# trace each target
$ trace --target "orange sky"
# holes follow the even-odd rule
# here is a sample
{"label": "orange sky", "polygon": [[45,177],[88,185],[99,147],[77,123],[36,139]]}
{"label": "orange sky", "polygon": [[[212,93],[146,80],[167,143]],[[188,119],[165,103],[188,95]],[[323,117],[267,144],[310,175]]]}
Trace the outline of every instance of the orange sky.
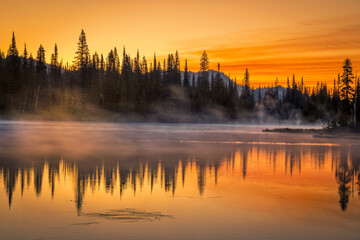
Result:
{"label": "orange sky", "polygon": [[212,68],[216,69],[216,63],[220,62],[223,71],[241,79],[245,68],[249,68],[252,84],[272,84],[277,76],[283,85],[287,77],[295,73],[299,78],[303,76],[308,85],[318,81],[331,81],[341,70],[342,61],[347,57],[352,59],[355,70],[360,70],[360,0],[354,0],[229,0],[218,1],[212,0],[186,0],[180,1],[156,0],[105,0],[101,1],[91,0],[65,0],[59,1],[37,0],[0,0],[2,21],[0,21],[0,50],[7,51],[11,38],[11,34],[14,30],[20,52],[23,52],[23,45],[26,41],[29,51],[35,55],[40,42],[45,48],[48,61],[54,45],[58,44],[60,55],[65,62],[72,62],[77,44],[77,39],[82,28],[86,32],[91,53],[97,52],[107,54],[112,47],[120,49],[125,45],[128,52],[133,56],[140,50],[140,54],[152,58],[154,50],[160,58],[171,52],[178,50],[182,59],[188,58],[191,70],[198,71],[201,51],[207,49]]}

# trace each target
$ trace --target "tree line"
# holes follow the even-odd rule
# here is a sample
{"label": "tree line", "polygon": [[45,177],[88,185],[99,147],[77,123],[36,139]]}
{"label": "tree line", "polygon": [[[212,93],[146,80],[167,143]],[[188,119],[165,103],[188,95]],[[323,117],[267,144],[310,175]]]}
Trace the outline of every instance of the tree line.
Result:
{"label": "tree line", "polygon": [[23,53],[19,54],[14,33],[7,54],[0,51],[0,113],[5,114],[11,112],[34,113],[41,111],[49,111],[53,108],[61,106],[73,114],[90,104],[118,113],[134,113],[145,116],[160,112],[166,113],[169,107],[173,109],[181,108],[186,109],[192,114],[213,114],[214,110],[233,120],[241,119],[245,120],[252,119],[270,118],[281,120],[300,118],[307,121],[325,120],[332,126],[354,125],[360,119],[359,98],[359,79],[354,75],[351,60],[346,58],[343,67],[343,73],[336,78],[332,87],[328,87],[326,83],[318,83],[316,87],[305,86],[303,78],[299,82],[294,75],[287,79],[287,85],[283,87],[278,84],[278,80],[267,87],[255,89],[250,85],[250,75],[247,68],[241,83],[226,77],[221,71],[219,63],[216,71],[209,71],[209,60],[205,50],[201,55],[199,72],[195,74],[189,71],[187,60],[182,71],[178,52],[171,54],[161,62],[156,56],[150,61],[140,55],[138,51],[135,57],[131,58],[124,48],[121,54],[115,47],[105,56],[96,52],[91,55],[84,30],[82,30],[78,40],[78,44],[74,62],[70,64],[63,64],[59,59],[58,47],[55,43],[50,62],[45,61],[45,48],[40,44],[35,58],[28,52],[25,44]]}

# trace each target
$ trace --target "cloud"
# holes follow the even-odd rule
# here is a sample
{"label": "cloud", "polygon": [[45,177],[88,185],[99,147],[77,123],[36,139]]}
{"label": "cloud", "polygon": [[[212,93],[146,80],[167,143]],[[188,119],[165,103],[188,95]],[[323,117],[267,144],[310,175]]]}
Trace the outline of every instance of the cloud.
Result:
{"label": "cloud", "polygon": [[260,82],[270,78],[275,80],[275,77],[286,78],[294,73],[304,77],[307,83],[313,84],[317,81],[321,81],[332,82],[334,77],[340,72],[343,60],[348,57],[352,59],[355,70],[360,68],[360,16],[351,16],[349,17],[335,18],[301,22],[295,26],[289,26],[281,28],[265,29],[261,29],[244,32],[235,32],[207,38],[189,40],[177,43],[182,46],[182,50],[184,55],[194,56],[195,66],[198,67],[198,59],[203,49],[207,50],[210,60],[214,64],[210,65],[214,67],[216,62],[220,62],[223,71],[229,72],[234,76],[242,77],[243,71],[248,67],[253,77],[253,82]]}

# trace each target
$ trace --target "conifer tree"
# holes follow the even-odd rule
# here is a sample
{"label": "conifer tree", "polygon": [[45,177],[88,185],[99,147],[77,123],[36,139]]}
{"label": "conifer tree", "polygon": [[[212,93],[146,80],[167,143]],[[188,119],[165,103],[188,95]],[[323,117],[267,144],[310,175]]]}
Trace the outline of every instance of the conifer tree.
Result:
{"label": "conifer tree", "polygon": [[262,100],[261,97],[262,99],[261,94],[261,88],[259,83],[259,87],[258,90],[259,88],[258,97],[258,103],[261,104],[262,104]]}
{"label": "conifer tree", "polygon": [[84,90],[90,86],[91,76],[90,77],[91,72],[89,70],[91,66],[91,61],[89,48],[87,42],[86,36],[84,30],[82,30],[78,40],[78,47],[76,53],[75,60],[75,64],[76,68],[79,72],[80,76],[78,81],[80,85],[83,89]]}
{"label": "conifer tree", "polygon": [[198,79],[197,84],[197,90],[195,95],[196,97],[195,104],[195,108],[197,111],[201,111],[206,107],[207,103],[208,103],[210,90],[209,85],[209,71],[208,73],[209,67],[209,62],[208,57],[206,52],[205,50],[202,54],[200,61],[200,70]]}
{"label": "conifer tree", "polygon": [[23,58],[27,60],[28,56],[27,47],[26,46],[26,42],[24,45],[24,49]]}
{"label": "conifer tree", "polygon": [[250,87],[250,75],[248,69],[246,68],[244,76],[243,83],[242,81],[243,86],[241,94],[240,99],[242,102],[242,108],[245,109],[249,110],[253,108],[254,106],[254,102],[253,93]]}
{"label": "conifer tree", "polygon": [[36,57],[37,62],[36,66],[37,68],[37,72],[46,72],[46,67],[45,63],[46,65],[45,55],[45,51],[42,45],[40,43],[40,46],[37,52],[37,59]]}
{"label": "conifer tree", "polygon": [[209,67],[209,60],[206,52],[205,50],[202,54],[200,61],[200,73],[198,81],[198,86],[205,95],[207,90],[209,90],[209,71],[208,73]]}
{"label": "conifer tree", "polygon": [[189,86],[189,76],[187,63],[187,59],[185,59],[185,63],[184,76],[183,86],[186,88],[190,87]]}
{"label": "conifer tree", "polygon": [[340,111],[341,112],[340,119],[340,124],[343,125],[348,125],[352,119],[351,120],[351,115],[352,109],[351,102],[354,91],[353,87],[352,86],[354,77],[351,60],[347,58],[344,62],[343,69],[343,73],[341,76],[340,96],[341,100]]}
{"label": "conifer tree", "polygon": [[243,88],[242,95],[244,95],[244,98],[248,98],[249,97],[251,93],[250,92],[250,78],[248,69],[246,68],[245,74],[244,75],[243,84]]}
{"label": "conifer tree", "polygon": [[13,31],[11,43],[9,47],[7,56],[6,57],[6,70],[7,76],[4,82],[5,86],[5,97],[6,101],[9,101],[6,105],[11,108],[14,107],[18,107],[18,104],[16,100],[17,94],[18,94],[20,90],[22,85],[21,72],[21,62],[16,44],[15,35]]}
{"label": "conifer tree", "polygon": [[175,85],[179,85],[180,87],[181,83],[181,78],[180,65],[180,61],[178,51],[176,51],[175,54],[173,61],[173,79],[174,77],[173,81]]}
{"label": "conifer tree", "polygon": [[35,109],[37,109],[39,104],[39,99],[41,98],[40,93],[41,89],[45,89],[43,88],[46,87],[48,83],[47,74],[46,64],[45,55],[45,51],[42,45],[40,43],[40,46],[37,52],[36,65],[36,87],[34,95],[35,99],[34,100],[35,105]]}
{"label": "conifer tree", "polygon": [[7,55],[9,56],[18,57],[19,53],[18,55],[18,50],[16,46],[16,44],[15,35],[13,31],[12,40],[12,41],[9,47],[8,53]]}
{"label": "conifer tree", "polygon": [[341,82],[340,95],[343,100],[350,102],[352,96],[354,91],[352,87],[354,76],[352,68],[352,64],[350,59],[348,58],[346,59],[345,59],[343,67],[343,73],[341,77]]}
{"label": "conifer tree", "polygon": [[83,69],[88,67],[90,58],[90,53],[86,38],[86,36],[84,30],[82,30],[78,40],[78,48],[76,52],[75,60],[75,64],[78,69]]}
{"label": "conifer tree", "polygon": [[22,62],[22,66],[21,70],[22,74],[22,82],[21,84],[25,87],[27,86],[24,86],[28,84],[28,65],[29,67],[28,58],[28,54],[26,44],[24,44],[24,49]]}

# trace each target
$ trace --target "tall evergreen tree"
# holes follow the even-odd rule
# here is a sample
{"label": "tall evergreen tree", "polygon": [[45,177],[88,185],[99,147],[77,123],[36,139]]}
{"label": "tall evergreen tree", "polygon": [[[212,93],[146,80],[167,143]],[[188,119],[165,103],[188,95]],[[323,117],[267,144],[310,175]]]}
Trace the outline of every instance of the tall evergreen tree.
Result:
{"label": "tall evergreen tree", "polygon": [[61,85],[61,69],[59,61],[58,49],[57,44],[55,44],[54,49],[54,51],[51,56],[50,75],[51,84],[55,85],[53,86],[56,87],[60,87]]}
{"label": "tall evergreen tree", "polygon": [[202,54],[200,61],[200,70],[198,82],[198,86],[205,95],[208,90],[209,90],[209,71],[208,73],[209,67],[209,60],[206,52],[205,50]]}
{"label": "tall evergreen tree", "polygon": [[51,65],[55,67],[57,67],[59,65],[58,56],[58,51],[57,44],[55,44],[54,51],[54,52],[51,56]]}
{"label": "tall evergreen tree", "polygon": [[12,41],[9,47],[8,54],[6,55],[11,56],[18,57],[19,54],[18,51],[16,44],[15,35],[13,31],[12,37]]}
{"label": "tall evergreen tree", "polygon": [[45,56],[45,51],[42,45],[40,43],[40,46],[37,52],[36,65],[36,87],[35,91],[34,96],[35,109],[37,109],[39,104],[39,102],[44,94],[40,95],[40,91],[46,87],[47,87],[48,81],[47,74],[47,70]]}
{"label": "tall evergreen tree", "polygon": [[88,88],[90,86],[90,82],[91,78],[89,69],[91,61],[89,48],[87,42],[86,36],[84,30],[82,30],[78,40],[78,47],[76,53],[75,60],[75,64],[76,68],[79,72],[80,76],[79,77],[79,81],[80,85],[84,88]]}
{"label": "tall evergreen tree", "polygon": [[90,58],[90,53],[86,38],[86,34],[85,34],[84,30],[82,30],[78,40],[78,48],[76,52],[75,60],[75,64],[78,69],[83,69],[88,67]]}
{"label": "tall evergreen tree", "polygon": [[343,73],[341,77],[341,82],[340,95],[343,100],[350,102],[351,99],[354,91],[352,86],[354,77],[351,60],[348,58],[346,59],[345,59],[343,67]]}
{"label": "tall evergreen tree", "polygon": [[343,73],[341,76],[340,96],[341,100],[340,111],[340,124],[343,125],[349,125],[351,120],[351,116],[352,108],[351,103],[354,90],[352,86],[354,77],[351,60],[347,58],[344,62],[343,69]]}
{"label": "tall evergreen tree", "polygon": [[180,61],[178,51],[176,51],[175,54],[173,61],[173,79],[174,77],[173,81],[175,85],[179,85],[180,87],[181,83],[181,76],[180,65]]}
{"label": "tall evergreen tree", "polygon": [[250,86],[250,75],[248,69],[246,68],[243,81],[242,84],[242,90],[240,98],[242,101],[242,108],[250,110],[251,109],[254,107],[254,101],[252,93]]}
{"label": "tall evergreen tree", "polygon": [[20,102],[16,101],[22,85],[21,72],[21,62],[16,44],[15,35],[13,31],[11,43],[8,50],[8,53],[6,57],[6,70],[7,68],[6,74],[7,76],[4,81],[5,87],[5,99],[6,103],[4,104],[11,108],[15,107],[16,108],[20,106]]}
{"label": "tall evergreen tree", "polygon": [[185,59],[185,63],[184,76],[183,85],[186,89],[187,88],[189,87],[189,76],[187,63],[187,59]]}
{"label": "tall evergreen tree", "polygon": [[209,85],[209,60],[206,52],[205,50],[202,54],[200,61],[200,70],[197,83],[196,102],[195,106],[197,110],[201,111],[206,107],[207,103],[208,103],[210,90]]}

